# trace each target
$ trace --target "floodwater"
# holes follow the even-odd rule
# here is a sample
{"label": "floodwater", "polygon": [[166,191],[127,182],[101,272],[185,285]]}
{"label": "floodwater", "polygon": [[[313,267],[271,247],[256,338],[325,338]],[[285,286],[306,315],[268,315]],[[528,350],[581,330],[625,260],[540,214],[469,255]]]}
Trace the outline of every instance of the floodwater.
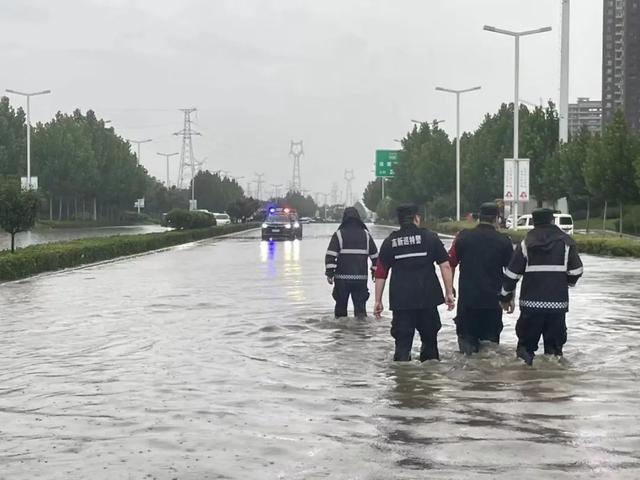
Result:
{"label": "floodwater", "polygon": [[[166,231],[167,228],[156,225],[135,225],[133,226],[115,226],[101,227],[79,228],[47,228],[39,227],[27,232],[21,232],[16,235],[16,247],[25,247],[30,245],[71,240],[85,238],[91,238],[116,235],[129,235],[150,233]],[[0,250],[10,249],[11,245],[11,239],[9,235],[0,231]]]}
{"label": "floodwater", "polygon": [[[457,352],[451,313],[442,311],[443,327],[440,336],[441,362],[393,364],[388,316],[380,321],[333,320],[329,287],[324,278],[323,255],[334,225],[309,225],[301,242],[262,243],[255,232],[178,247],[158,253],[0,286],[0,479],[423,479],[635,479],[640,478],[640,301],[636,292],[640,281],[640,261],[584,256],[586,275],[573,293],[565,361],[539,356],[531,369],[514,358],[514,316],[506,317],[503,344],[469,360]],[[374,236],[381,240],[389,230],[375,227]]]}

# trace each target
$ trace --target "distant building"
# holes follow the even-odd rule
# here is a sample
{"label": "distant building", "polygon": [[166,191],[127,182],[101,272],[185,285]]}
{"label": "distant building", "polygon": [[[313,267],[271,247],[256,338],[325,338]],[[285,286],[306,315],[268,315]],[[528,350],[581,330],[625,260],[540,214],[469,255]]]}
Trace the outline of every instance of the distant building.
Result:
{"label": "distant building", "polygon": [[619,109],[624,111],[629,123],[636,131],[640,131],[640,0],[603,0],[604,5],[603,16],[602,106],[603,121],[605,125]]}
{"label": "distant building", "polygon": [[599,100],[591,100],[585,97],[579,97],[576,103],[569,104],[568,117],[568,129],[571,136],[576,135],[584,126],[593,134],[601,132],[602,122],[602,102]]}

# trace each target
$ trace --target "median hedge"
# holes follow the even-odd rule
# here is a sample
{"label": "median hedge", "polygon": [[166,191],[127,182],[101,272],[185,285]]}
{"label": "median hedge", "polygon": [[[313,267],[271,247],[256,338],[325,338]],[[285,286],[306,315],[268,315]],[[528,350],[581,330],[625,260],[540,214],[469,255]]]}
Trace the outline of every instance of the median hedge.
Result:
{"label": "median hedge", "polygon": [[141,253],[190,242],[253,228],[251,224],[233,224],[223,226],[192,230],[174,231],[135,235],[127,235],[75,240],[71,241],[36,245],[20,249],[13,253],[6,251],[0,253],[0,281],[16,280],[44,272],[57,270],[113,259],[119,257]]}
{"label": "median hedge", "polygon": [[[608,237],[582,234],[575,234],[573,237],[577,244],[580,252],[597,255],[624,257],[640,257],[640,240],[607,236]],[[449,222],[435,225],[430,227],[435,231],[446,234],[454,235],[464,228],[473,228],[476,223],[466,222]],[[509,235],[515,243],[521,241],[526,235],[526,231],[505,230],[503,232]]]}

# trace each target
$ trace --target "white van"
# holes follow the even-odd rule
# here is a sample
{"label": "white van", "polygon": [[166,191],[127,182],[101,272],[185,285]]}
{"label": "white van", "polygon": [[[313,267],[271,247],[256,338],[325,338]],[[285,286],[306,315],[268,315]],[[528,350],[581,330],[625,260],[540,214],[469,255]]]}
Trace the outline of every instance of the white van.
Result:
{"label": "white van", "polygon": [[[572,216],[569,214],[563,214],[559,213],[554,215],[554,224],[556,225],[566,233],[572,235],[574,232],[574,225]],[[532,214],[527,214],[520,217],[519,218],[517,223],[516,230],[530,230],[534,228]]]}

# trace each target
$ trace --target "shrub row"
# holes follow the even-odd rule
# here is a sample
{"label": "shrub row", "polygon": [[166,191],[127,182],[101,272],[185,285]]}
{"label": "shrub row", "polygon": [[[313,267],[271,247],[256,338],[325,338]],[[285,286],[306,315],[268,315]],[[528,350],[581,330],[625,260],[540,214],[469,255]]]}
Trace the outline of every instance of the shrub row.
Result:
{"label": "shrub row", "polygon": [[172,209],[166,216],[164,223],[165,225],[179,230],[188,229],[198,229],[211,227],[216,225],[216,219],[212,214],[201,211],[192,211],[181,209]]}
{"label": "shrub row", "polygon": [[[640,239],[636,240],[627,238],[607,237],[579,234],[573,236],[581,253],[625,257],[640,257]],[[476,224],[468,222],[447,222],[430,227],[435,231],[446,234],[454,235],[464,228],[472,228]],[[503,232],[508,234],[515,243],[521,241],[526,235],[526,231],[517,231],[509,230]]]}
{"label": "shrub row", "polygon": [[244,230],[254,226],[249,224],[234,224],[223,226],[192,230],[175,231],[135,235],[126,235],[76,240],[71,241],[36,245],[20,249],[12,254],[7,251],[0,253],[0,281],[16,280],[44,272],[57,270],[113,259],[118,257],[136,254]]}

